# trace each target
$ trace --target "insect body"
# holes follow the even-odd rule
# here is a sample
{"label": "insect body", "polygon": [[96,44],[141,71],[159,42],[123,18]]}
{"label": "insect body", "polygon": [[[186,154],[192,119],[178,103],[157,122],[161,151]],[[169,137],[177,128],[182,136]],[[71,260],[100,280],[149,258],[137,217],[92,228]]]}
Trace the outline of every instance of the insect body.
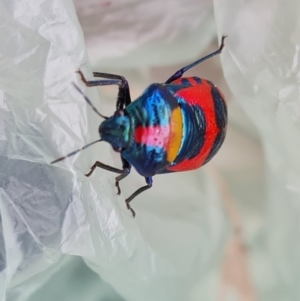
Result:
{"label": "insect body", "polygon": [[[77,71],[87,86],[110,85],[118,85],[119,89],[115,112],[113,116],[108,118],[99,113],[87,97],[85,99],[97,114],[105,119],[100,125],[99,129],[100,139],[85,146],[81,149],[52,162],[54,163],[64,159],[99,141],[105,141],[111,144],[114,150],[120,153],[124,169],[118,169],[96,161],[86,176],[90,176],[97,167],[121,174],[116,178],[116,186],[120,195],[119,182],[129,174],[132,166],[136,169],[139,174],[145,177],[146,185],[138,189],[126,200],[127,208],[136,216],[130,205],[131,200],[143,191],[152,187],[152,178],[155,174],[159,174],[197,169],[208,162],[219,150],[225,138],[227,123],[227,110],[225,101],[220,91],[210,81],[196,77],[181,78],[184,72],[198,64],[220,53],[225,45],[223,36],[220,48],[216,51],[179,70],[164,83],[160,84],[156,83],[149,86],[139,98],[131,102],[128,83],[123,76],[94,72],[94,77],[106,78],[102,80],[86,81],[81,71]],[[83,94],[81,90],[74,84],[76,89]]]}

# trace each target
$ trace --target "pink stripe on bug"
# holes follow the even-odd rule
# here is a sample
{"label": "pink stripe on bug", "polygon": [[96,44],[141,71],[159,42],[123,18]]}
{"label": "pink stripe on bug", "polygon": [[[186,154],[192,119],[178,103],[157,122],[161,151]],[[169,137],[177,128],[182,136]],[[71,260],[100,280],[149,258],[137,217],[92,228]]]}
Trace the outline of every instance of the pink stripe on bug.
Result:
{"label": "pink stripe on bug", "polygon": [[134,136],[135,142],[138,143],[143,144],[154,147],[160,147],[165,149],[167,148],[170,136],[170,129],[169,125],[165,126],[153,126],[145,127],[139,126],[135,129]]}

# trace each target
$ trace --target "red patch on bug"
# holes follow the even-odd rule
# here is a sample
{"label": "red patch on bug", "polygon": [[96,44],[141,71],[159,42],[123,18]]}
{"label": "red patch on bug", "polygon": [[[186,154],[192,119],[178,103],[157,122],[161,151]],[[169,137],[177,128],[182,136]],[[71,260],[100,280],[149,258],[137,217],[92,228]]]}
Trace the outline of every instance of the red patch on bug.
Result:
{"label": "red patch on bug", "polygon": [[204,142],[202,147],[196,157],[189,159],[184,160],[173,166],[167,167],[167,170],[174,171],[183,171],[196,169],[200,167],[204,162],[208,156],[212,147],[219,130],[216,123],[215,116],[214,104],[213,99],[211,93],[211,86],[203,79],[201,84],[196,85],[179,90],[175,95],[185,100],[188,104],[193,105],[198,105],[202,110],[205,117],[206,125],[206,129],[204,137]]}
{"label": "red patch on bug", "polygon": [[182,80],[188,81],[188,82],[191,86],[200,85],[202,84],[198,82],[193,78],[195,77],[186,77],[184,78],[180,78],[176,80],[172,81],[172,85],[173,84],[183,85],[184,83],[184,81]]}

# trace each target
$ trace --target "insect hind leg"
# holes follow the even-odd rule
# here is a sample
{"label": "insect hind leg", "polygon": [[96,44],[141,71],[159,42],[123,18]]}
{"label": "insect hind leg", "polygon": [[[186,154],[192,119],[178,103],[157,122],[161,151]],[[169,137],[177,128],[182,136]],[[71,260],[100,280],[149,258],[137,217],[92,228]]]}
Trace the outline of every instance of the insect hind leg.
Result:
{"label": "insect hind leg", "polygon": [[190,69],[195,66],[201,63],[206,60],[211,58],[221,53],[225,45],[224,42],[226,36],[222,36],[221,43],[219,49],[192,63],[180,69],[173,74],[165,83],[168,84],[182,77],[183,74]]}
{"label": "insect hind leg", "polygon": [[151,188],[153,182],[152,177],[145,177],[145,178],[147,185],[141,187],[137,190],[129,197],[125,200],[127,207],[127,209],[131,211],[134,218],[136,216],[135,212],[132,208],[129,203],[138,195],[144,191]]}

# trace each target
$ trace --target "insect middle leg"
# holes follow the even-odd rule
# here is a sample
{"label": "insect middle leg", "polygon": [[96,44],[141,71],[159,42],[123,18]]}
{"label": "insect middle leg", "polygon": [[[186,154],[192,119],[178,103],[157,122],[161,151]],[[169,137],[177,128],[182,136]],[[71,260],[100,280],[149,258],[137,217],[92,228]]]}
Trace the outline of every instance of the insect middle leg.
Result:
{"label": "insect middle leg", "polygon": [[129,175],[129,174],[131,170],[131,166],[129,162],[122,157],[121,157],[123,165],[123,169],[120,169],[110,166],[98,161],[95,162],[91,168],[91,169],[85,176],[89,177],[93,173],[97,166],[98,167],[115,173],[119,173],[120,175],[115,178],[115,186],[116,186],[118,191],[117,194],[120,195],[121,191],[119,184],[119,182]]}
{"label": "insect middle leg", "polygon": [[176,80],[177,79],[181,78],[184,73],[188,70],[197,65],[208,59],[221,53],[225,45],[224,42],[226,36],[222,36],[221,43],[219,49],[192,63],[180,69],[173,74],[165,83],[167,84],[172,82]]}
{"label": "insect middle leg", "polygon": [[82,72],[80,70],[76,72],[79,73],[81,77],[81,80],[89,87],[95,86],[114,85],[118,85],[119,87],[118,95],[117,99],[116,108],[118,110],[122,109],[127,106],[131,103],[131,99],[130,95],[129,86],[127,81],[123,76],[112,74],[97,72],[93,72],[94,77],[100,77],[108,79],[106,80],[97,80],[87,81]]}

